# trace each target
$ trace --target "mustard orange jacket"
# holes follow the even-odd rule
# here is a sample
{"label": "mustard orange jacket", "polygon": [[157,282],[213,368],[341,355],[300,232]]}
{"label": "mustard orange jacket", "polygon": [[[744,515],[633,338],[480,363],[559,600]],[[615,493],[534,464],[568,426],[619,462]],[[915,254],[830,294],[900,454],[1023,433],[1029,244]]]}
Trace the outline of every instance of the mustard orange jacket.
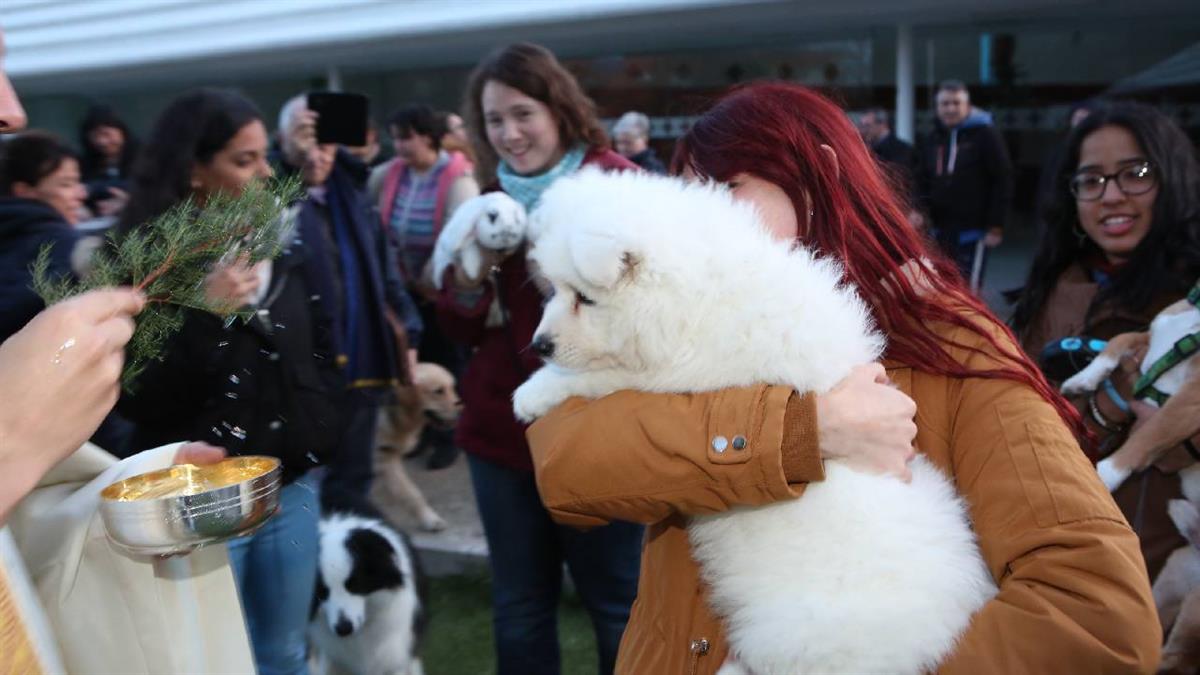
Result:
{"label": "mustard orange jacket", "polygon": [[[1029,387],[1008,380],[951,378],[914,371],[899,364],[885,364],[897,385],[917,402],[918,449],[952,478],[967,501],[985,561],[1001,590],[979,613],[939,672],[969,675],[1057,673],[1152,673],[1159,662],[1161,631],[1137,539],[1055,410]],[[620,392],[596,401],[569,400],[531,427],[528,433],[542,499],[558,522],[588,528],[617,518],[648,524],[638,596],[620,648],[617,672],[632,675],[716,672],[729,650],[720,622],[710,613],[685,531],[687,516],[802,497],[804,483],[822,479],[814,400],[783,387],[762,386],[691,395]],[[953,341],[978,348],[982,353],[952,352],[973,370],[996,365],[993,348],[975,334],[960,329],[946,332]],[[711,438],[718,435],[747,438],[745,449],[713,452]]]}

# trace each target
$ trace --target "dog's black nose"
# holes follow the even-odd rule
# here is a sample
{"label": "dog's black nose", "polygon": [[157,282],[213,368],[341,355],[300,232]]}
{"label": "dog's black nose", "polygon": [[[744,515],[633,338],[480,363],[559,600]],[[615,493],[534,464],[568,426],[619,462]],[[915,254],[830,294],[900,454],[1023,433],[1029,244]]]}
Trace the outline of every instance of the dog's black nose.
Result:
{"label": "dog's black nose", "polygon": [[543,358],[550,358],[553,354],[555,350],[554,342],[549,338],[543,335],[535,337],[531,345],[532,349]]}
{"label": "dog's black nose", "polygon": [[343,617],[340,617],[334,628],[335,633],[339,636],[344,637],[352,633],[353,631],[353,626],[350,621]]}

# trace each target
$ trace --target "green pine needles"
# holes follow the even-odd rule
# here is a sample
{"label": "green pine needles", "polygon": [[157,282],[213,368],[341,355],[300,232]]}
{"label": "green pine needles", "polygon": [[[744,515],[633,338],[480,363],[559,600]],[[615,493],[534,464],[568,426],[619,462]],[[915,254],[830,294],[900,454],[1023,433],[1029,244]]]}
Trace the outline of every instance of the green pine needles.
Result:
{"label": "green pine needles", "polygon": [[184,324],[183,308],[209,311],[230,321],[249,318],[253,312],[237,307],[216,305],[205,296],[205,279],[215,265],[243,259],[251,264],[276,257],[284,247],[284,238],[294,219],[285,216],[286,207],[300,197],[302,188],[298,177],[285,180],[256,181],[236,197],[222,193],[207,199],[201,208],[190,198],[124,236],[110,231],[105,245],[92,257],[90,269],[80,281],[49,274],[50,245],[45,246],[32,266],[33,289],[48,306],[88,290],[131,284],[147,296],[147,306],[136,319],[136,329],[128,347],[122,383],[127,392],[151,360],[162,360],[166,340]]}

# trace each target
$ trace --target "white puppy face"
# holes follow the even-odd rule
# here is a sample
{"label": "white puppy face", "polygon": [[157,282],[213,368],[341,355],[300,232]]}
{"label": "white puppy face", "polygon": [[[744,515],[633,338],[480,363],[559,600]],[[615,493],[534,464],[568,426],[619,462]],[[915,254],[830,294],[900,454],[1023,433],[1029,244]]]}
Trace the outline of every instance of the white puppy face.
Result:
{"label": "white puppy face", "polygon": [[671,370],[691,357],[696,335],[710,335],[715,327],[738,335],[745,325],[704,326],[713,309],[737,301],[721,294],[724,283],[713,275],[738,275],[755,260],[730,259],[726,253],[704,243],[709,231],[727,231],[727,223],[740,222],[760,241],[765,235],[752,207],[735,201],[721,188],[631,173],[605,174],[587,169],[557,182],[543,194],[538,208],[531,214],[528,228],[530,269],[538,271],[555,292],[546,305],[531,348],[550,363],[572,371],[616,370],[643,373]]}
{"label": "white puppy face", "polygon": [[475,232],[479,245],[485,248],[497,250],[506,250],[515,248],[524,241],[526,230],[526,214],[520,204],[501,193],[494,193],[504,198],[490,198],[481,207],[475,221]]}
{"label": "white puppy face", "polygon": [[[549,362],[569,369],[585,371],[615,368],[636,370],[641,367],[636,346],[637,338],[619,301],[615,286],[601,287],[587,281],[577,274],[544,274],[547,268],[554,270],[557,266],[540,260],[536,247],[530,256],[553,288],[553,295],[545,306],[542,319],[534,335],[534,348]],[[617,255],[612,252],[592,252],[586,254],[594,257]],[[622,264],[618,258],[611,263]]]}

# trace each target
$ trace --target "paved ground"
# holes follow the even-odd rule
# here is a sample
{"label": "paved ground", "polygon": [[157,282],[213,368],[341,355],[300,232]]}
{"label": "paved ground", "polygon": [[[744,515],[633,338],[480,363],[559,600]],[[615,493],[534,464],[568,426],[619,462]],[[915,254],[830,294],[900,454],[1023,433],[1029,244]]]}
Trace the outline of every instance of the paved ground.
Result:
{"label": "paved ground", "polygon": [[[384,508],[394,521],[411,534],[429,573],[438,576],[481,570],[486,567],[487,547],[473,496],[465,457],[460,456],[451,467],[437,471],[425,470],[425,456],[405,461],[412,479],[422,488],[430,503],[449,524],[447,529],[438,533],[420,533],[414,518],[400,507]],[[1034,234],[1030,228],[1012,230],[1002,245],[993,252],[986,273],[983,295],[990,305],[1001,317],[1007,317],[1008,310],[1000,296],[1000,291],[1018,287],[1023,283],[1034,242]]]}

